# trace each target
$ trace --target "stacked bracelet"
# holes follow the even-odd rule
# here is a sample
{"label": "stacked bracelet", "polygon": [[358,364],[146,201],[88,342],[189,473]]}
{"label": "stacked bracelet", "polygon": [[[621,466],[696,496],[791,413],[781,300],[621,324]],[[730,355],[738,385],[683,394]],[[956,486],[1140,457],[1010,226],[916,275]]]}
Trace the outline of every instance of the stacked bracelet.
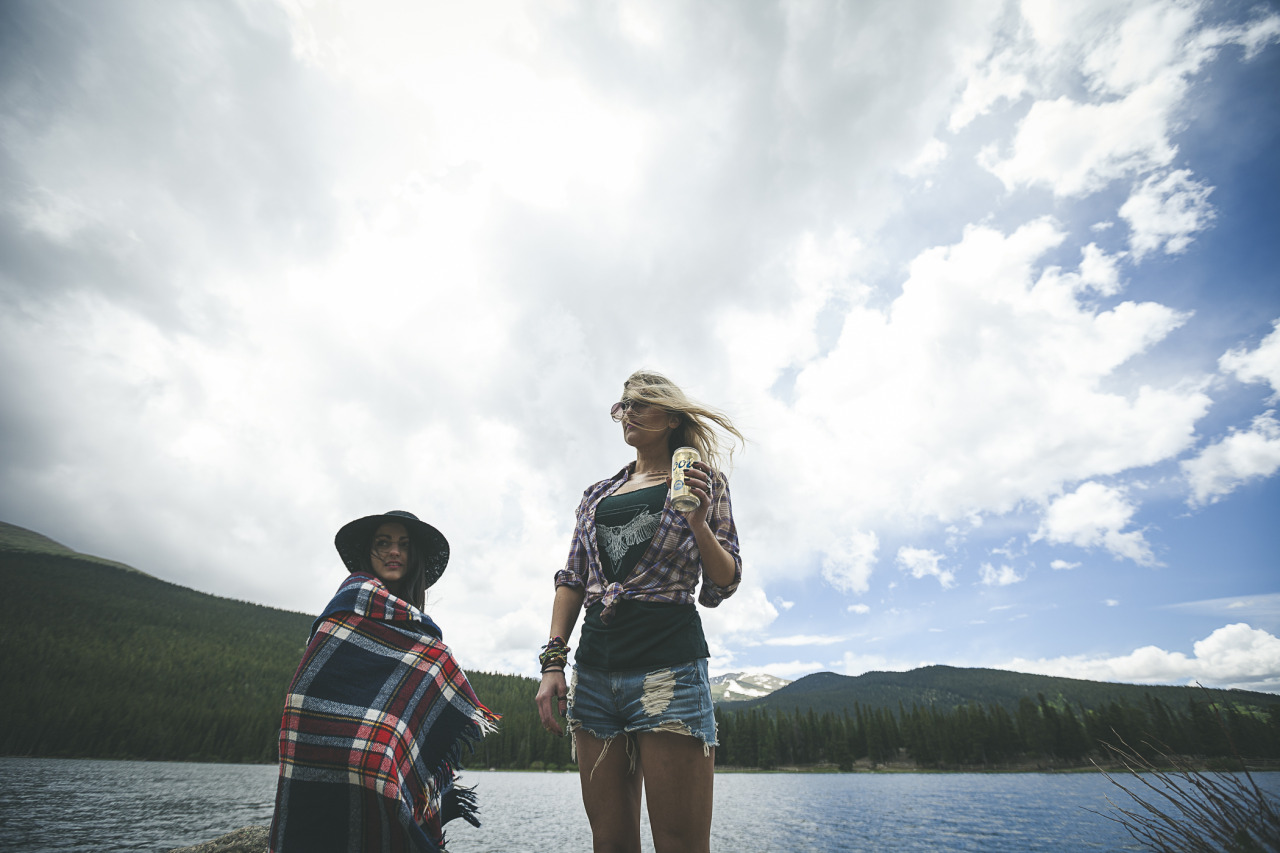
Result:
{"label": "stacked bracelet", "polygon": [[567,663],[568,653],[570,649],[565,640],[559,636],[551,638],[547,644],[542,647],[543,650],[539,656],[542,672],[556,671],[563,672]]}

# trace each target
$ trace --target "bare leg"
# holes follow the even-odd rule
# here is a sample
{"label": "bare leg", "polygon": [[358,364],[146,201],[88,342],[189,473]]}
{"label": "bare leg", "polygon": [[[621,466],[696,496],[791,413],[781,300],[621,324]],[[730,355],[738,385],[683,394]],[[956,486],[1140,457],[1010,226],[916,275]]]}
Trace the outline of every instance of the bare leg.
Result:
{"label": "bare leg", "polygon": [[644,769],[645,794],[656,853],[709,853],[714,773],[714,747],[704,756],[704,743],[694,736],[666,731],[649,731],[638,734],[640,753]]}
{"label": "bare leg", "polygon": [[640,853],[640,810],[643,773],[638,761],[633,771],[627,735],[619,735],[607,743],[579,728],[574,734],[583,800],[592,830],[594,853]]}

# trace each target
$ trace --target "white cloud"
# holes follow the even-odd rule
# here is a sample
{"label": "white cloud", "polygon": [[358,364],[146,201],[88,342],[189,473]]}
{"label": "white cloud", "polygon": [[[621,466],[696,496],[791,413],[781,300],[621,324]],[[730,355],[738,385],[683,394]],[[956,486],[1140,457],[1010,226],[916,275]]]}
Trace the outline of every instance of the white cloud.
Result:
{"label": "white cloud", "polygon": [[772,646],[814,646],[831,645],[843,642],[848,638],[844,636],[816,635],[793,635],[794,636],[768,638],[762,641],[763,645]]}
{"label": "white cloud", "polygon": [[967,80],[958,104],[954,108],[948,120],[948,129],[954,133],[960,131],[975,119],[990,112],[993,106],[1002,101],[1015,102],[1030,88],[1027,75],[1018,69],[1023,60],[1008,53],[1000,53],[987,65],[976,70]]}
{"label": "white cloud", "polygon": [[896,559],[897,564],[901,570],[907,572],[914,578],[919,579],[932,576],[938,579],[943,588],[950,588],[956,584],[954,572],[940,568],[939,563],[945,556],[929,550],[904,546],[899,549]]}
{"label": "white cloud", "polygon": [[1105,599],[1103,602],[1106,606],[1111,607],[1119,606],[1120,602],[1115,599]]}
{"label": "white cloud", "polygon": [[[356,92],[372,107],[366,120],[379,122],[378,132],[397,134],[382,144],[385,161],[364,165],[370,175],[424,161],[434,168],[464,167],[472,193],[495,193],[546,212],[563,209],[581,185],[616,197],[634,190],[654,128],[649,117],[573,74],[556,73],[540,50],[549,16],[516,1],[494,0],[481,7],[437,9],[413,4],[375,2],[359,16],[295,1],[284,4],[292,19],[296,50],[308,63]],[[615,35],[659,42],[656,15],[643,14],[623,6]]]}
{"label": "white cloud", "polygon": [[1181,610],[1185,612],[1209,614],[1225,617],[1235,620],[1246,620],[1251,624],[1272,632],[1280,631],[1280,593],[1271,593],[1258,595],[1244,595],[1186,602],[1168,605],[1169,609]]}
{"label": "white cloud", "polygon": [[1054,559],[1050,564],[1051,569],[1056,570],[1071,570],[1077,568],[1081,565],[1079,562],[1072,562],[1060,559]]}
{"label": "white cloud", "polygon": [[1241,348],[1230,350],[1219,359],[1219,367],[1222,372],[1232,374],[1240,381],[1248,383],[1265,382],[1270,386],[1273,392],[1272,401],[1280,401],[1280,319],[1273,322],[1273,330],[1252,350]]}
{"label": "white cloud", "polygon": [[[764,633],[777,618],[778,611],[765,595],[756,578],[747,573],[736,594],[717,608],[698,608],[710,652],[709,665],[718,672],[727,672],[743,668],[737,663],[748,641]],[[544,594],[530,594],[527,603],[545,619],[549,597]]]}
{"label": "white cloud", "polygon": [[1232,431],[1229,435],[1205,448],[1198,456],[1180,463],[1182,471],[1190,486],[1189,503],[1194,506],[1214,503],[1240,486],[1253,480],[1270,476],[1280,469],[1280,426],[1271,410],[1254,418],[1249,429]]}
{"label": "white cloud", "polygon": [[[873,537],[869,530],[907,529],[933,521],[945,523],[1007,513],[1026,501],[1045,501],[1069,483],[1117,473],[1175,457],[1195,442],[1195,424],[1210,404],[1200,385],[1125,387],[1111,380],[1121,367],[1171,334],[1188,316],[1153,303],[1122,302],[1105,311],[1089,305],[1095,294],[1119,287],[1113,261],[1093,245],[1081,249],[1079,268],[1036,267],[1065,237],[1051,220],[1040,218],[1007,235],[990,228],[968,227],[959,243],[922,252],[912,262],[900,295],[886,305],[874,305],[856,288],[844,291],[852,300],[835,341],[825,353],[820,349],[795,374],[790,404],[740,385],[756,424],[821,462],[797,467],[788,453],[753,458],[750,476],[769,488],[772,506],[805,506],[805,512],[785,524],[771,508],[763,572],[793,571],[794,555],[816,547],[825,577],[841,590],[862,591],[870,578]],[[759,360],[773,345],[769,336],[742,351],[751,375],[777,376],[787,362]]]}
{"label": "white cloud", "polygon": [[[1197,10],[1193,5],[1173,3],[1130,3],[1116,5],[1117,15],[1100,20],[1097,24],[1107,27],[1097,33],[1082,66],[1094,90],[1108,94],[1132,92],[1171,73],[1194,71],[1205,57],[1194,39]],[[1119,14],[1125,15],[1122,21],[1115,21]]]}
{"label": "white cloud", "polygon": [[1246,61],[1253,59],[1262,49],[1280,40],[1280,14],[1263,14],[1263,9],[1256,9],[1254,19],[1245,23],[1224,23],[1204,30],[1196,35],[1195,42],[1203,51],[1210,52],[1224,45],[1241,45],[1244,49],[1244,57]]}
{"label": "white cloud", "polygon": [[931,172],[935,171],[939,165],[946,158],[948,151],[948,146],[943,142],[935,137],[930,139],[921,150],[917,157],[902,168],[902,172],[910,177],[917,178]]}
{"label": "white cloud", "polygon": [[1095,192],[1114,179],[1167,165],[1177,150],[1168,139],[1170,110],[1184,95],[1184,86],[1177,80],[1161,80],[1118,100],[1101,103],[1082,103],[1065,96],[1036,102],[1019,125],[1010,153],[1003,157],[994,146],[984,150],[979,161],[1009,188],[1045,186],[1061,197],[1081,196]]}
{"label": "white cloud", "polygon": [[855,676],[874,671],[902,672],[928,665],[926,661],[907,662],[887,658],[881,655],[846,652],[841,660],[832,664],[833,668],[846,675]]}
{"label": "white cloud", "polygon": [[[1171,139],[1177,114],[1189,87],[1189,80],[1227,45],[1238,44],[1253,52],[1276,38],[1280,15],[1260,15],[1247,25],[1202,29],[1198,19],[1206,7],[1179,3],[1056,3],[1051,0],[1026,0],[1019,8],[1041,50],[1019,52],[1013,47],[994,57],[986,73],[1003,82],[1000,92],[1020,93],[1023,88],[1009,71],[994,72],[996,65],[1016,67],[1038,98],[1018,125],[1012,145],[1003,155],[995,145],[985,149],[979,161],[1010,187],[1045,186],[1060,198],[1094,193],[1113,180],[1168,166],[1177,150]],[[1043,82],[1064,74],[1083,74],[1089,101],[1077,95],[1050,97]],[[973,96],[975,106],[959,108],[951,120],[957,124],[995,98]],[[979,92],[990,89],[974,83]]]}
{"label": "white cloud", "polygon": [[869,587],[869,579],[876,561],[876,553],[879,543],[875,533],[855,531],[842,536],[827,548],[822,560],[822,576],[835,588],[844,592],[865,592]]}
{"label": "white cloud", "polygon": [[1093,242],[1084,247],[1078,274],[1078,287],[1082,292],[1086,287],[1103,296],[1113,296],[1121,291],[1121,281],[1116,257],[1108,255]]}
{"label": "white cloud", "polygon": [[[1181,469],[1190,487],[1189,503],[1193,506],[1214,503],[1244,484],[1257,479],[1270,476],[1280,469],[1280,424],[1272,410],[1254,417],[1247,429],[1233,429],[1224,437],[1208,445],[1196,457],[1181,461]],[[1218,360],[1221,373],[1232,375],[1240,381],[1249,383],[1264,382],[1274,391],[1269,402],[1280,401],[1280,320],[1273,321],[1273,329],[1253,350],[1243,347],[1230,350]]]}
{"label": "white cloud", "polygon": [[709,638],[738,638],[744,635],[757,635],[767,629],[778,617],[778,610],[767,598],[757,579],[747,576],[735,594],[718,608],[700,609],[701,617]]}
{"label": "white cloud", "polygon": [[1141,531],[1126,531],[1136,510],[1136,506],[1130,502],[1124,490],[1093,482],[1087,482],[1080,485],[1074,492],[1061,496],[1050,503],[1043,516],[1039,528],[1032,536],[1033,540],[1045,539],[1055,544],[1071,544],[1082,548],[1103,547],[1119,558],[1126,558],[1143,565],[1155,565],[1156,561]]}
{"label": "white cloud", "polygon": [[1020,576],[1012,566],[1002,565],[997,569],[991,563],[983,563],[980,568],[980,580],[983,585],[990,586],[1008,586],[1025,580],[1025,576]]}
{"label": "white cloud", "polygon": [[870,613],[870,607],[865,604],[859,603],[857,604],[850,605],[846,608],[847,612],[859,615],[865,615]]}
{"label": "white cloud", "polygon": [[1129,223],[1131,230],[1129,245],[1134,257],[1139,259],[1162,246],[1167,254],[1176,254],[1185,250],[1190,244],[1195,233],[1206,228],[1216,215],[1207,199],[1213,188],[1191,179],[1191,170],[1178,170],[1165,175],[1152,175],[1137,186],[1119,210],[1119,215]]}
{"label": "white cloud", "polygon": [[830,667],[826,663],[819,661],[803,661],[797,660],[782,662],[772,662],[753,667],[753,670],[778,677],[793,680],[817,672],[830,671]]}
{"label": "white cloud", "polygon": [[1024,672],[1100,681],[1164,684],[1202,683],[1206,686],[1258,690],[1273,692],[1280,690],[1280,638],[1244,623],[1234,623],[1216,629],[1207,637],[1194,643],[1192,655],[1151,646],[1142,647],[1126,655],[1111,657],[1070,656],[1035,660],[1016,658],[995,668]]}

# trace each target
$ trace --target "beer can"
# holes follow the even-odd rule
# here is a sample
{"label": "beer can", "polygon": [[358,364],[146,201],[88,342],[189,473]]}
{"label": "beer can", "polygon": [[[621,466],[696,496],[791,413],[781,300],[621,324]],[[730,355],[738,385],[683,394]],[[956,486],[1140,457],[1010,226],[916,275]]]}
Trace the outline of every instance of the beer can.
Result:
{"label": "beer can", "polygon": [[700,456],[697,450],[691,447],[680,447],[673,452],[672,459],[671,488],[671,504],[674,509],[680,512],[687,512],[697,509],[700,503],[699,498],[693,494],[685,480],[685,471],[691,467],[696,462],[700,461]]}

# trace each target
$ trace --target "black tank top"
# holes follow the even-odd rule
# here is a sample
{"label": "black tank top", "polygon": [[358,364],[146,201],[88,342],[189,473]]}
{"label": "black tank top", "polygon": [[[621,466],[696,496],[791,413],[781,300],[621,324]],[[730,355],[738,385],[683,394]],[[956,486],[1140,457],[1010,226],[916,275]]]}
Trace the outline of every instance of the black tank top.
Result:
{"label": "black tank top", "polygon": [[[575,659],[577,665],[610,671],[661,668],[710,656],[695,603],[680,604],[642,601],[620,598],[607,625],[599,618],[604,605],[598,602],[587,609]],[[658,528],[666,496],[666,485],[659,485],[605,498],[596,508],[596,538],[606,581],[624,583],[646,551]]]}

